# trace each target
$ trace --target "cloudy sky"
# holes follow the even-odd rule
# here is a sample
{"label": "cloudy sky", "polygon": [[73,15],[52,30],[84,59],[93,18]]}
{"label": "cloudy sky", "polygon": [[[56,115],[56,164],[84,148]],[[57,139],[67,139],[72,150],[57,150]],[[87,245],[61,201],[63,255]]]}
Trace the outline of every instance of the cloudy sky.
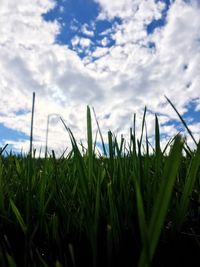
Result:
{"label": "cloudy sky", "polygon": [[[0,147],[9,144],[8,149],[28,151],[30,130],[31,115],[32,93],[36,93],[34,129],[34,147],[45,150],[47,119],[49,115],[49,135],[48,140],[49,150],[63,151],[69,144],[69,138],[59,118],[60,115],[73,132],[76,138],[84,142],[86,135],[86,108],[88,104],[95,109],[100,126],[105,138],[108,130],[112,130],[117,135],[123,134],[128,135],[133,119],[133,114],[137,113],[137,125],[138,133],[141,126],[141,117],[145,106],[147,106],[147,126],[150,139],[154,132],[154,113],[158,114],[162,132],[163,142],[167,140],[180,129],[176,114],[167,102],[163,95],[167,95],[184,117],[197,139],[199,139],[200,117],[200,0],[194,0],[84,0],[34,0],[30,1],[22,0],[0,0],[0,110]],[[96,126],[94,121],[94,133]]]}

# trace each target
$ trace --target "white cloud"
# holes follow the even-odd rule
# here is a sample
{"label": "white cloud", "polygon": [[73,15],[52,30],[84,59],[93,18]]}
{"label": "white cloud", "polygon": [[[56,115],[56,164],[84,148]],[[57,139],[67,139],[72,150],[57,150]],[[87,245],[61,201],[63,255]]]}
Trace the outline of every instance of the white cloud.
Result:
{"label": "white cloud", "polygon": [[101,45],[103,46],[107,46],[109,43],[110,42],[108,38],[106,37],[104,37],[101,41]]}
{"label": "white cloud", "polygon": [[137,8],[137,6],[140,1],[138,0],[132,1],[134,0],[122,0],[124,1],[118,0],[113,1],[101,0],[94,0],[98,3],[99,3],[102,9],[102,11],[99,16],[99,19],[111,18],[111,19],[116,16],[124,18],[131,16],[133,13]]}
{"label": "white cloud", "polygon": [[104,56],[108,53],[110,49],[106,47],[97,47],[92,55],[94,55],[92,56],[98,58]]}
{"label": "white cloud", "polygon": [[[102,8],[102,14],[109,19],[119,15],[122,21],[121,25],[115,25],[109,32],[104,32],[105,42],[108,37],[113,39],[116,44],[111,47],[97,47],[95,51],[84,60],[80,59],[75,51],[71,51],[67,47],[55,44],[55,38],[59,31],[60,25],[56,22],[50,23],[43,20],[41,15],[53,6],[55,2],[38,0],[32,1],[18,0],[14,5],[12,0],[0,1],[0,37],[0,91],[1,95],[0,120],[7,127],[21,131],[28,135],[30,131],[30,116],[32,91],[36,91],[36,106],[34,136],[35,140],[35,146],[39,147],[45,144],[45,133],[48,114],[60,114],[71,128],[78,140],[86,138],[86,104],[94,105],[103,133],[110,129],[119,133],[128,133],[132,122],[133,113],[136,112],[141,120],[143,109],[145,105],[153,112],[161,113],[162,131],[168,135],[175,133],[175,127],[164,125],[171,118],[177,118],[175,113],[164,98],[164,93],[174,102],[181,113],[187,111],[186,104],[194,97],[198,103],[199,96],[200,38],[200,10],[195,1],[188,3],[178,0],[171,5],[164,27],[158,28],[149,36],[146,31],[146,26],[154,19],[160,18],[164,6],[160,1],[156,3],[152,0],[148,1],[110,1],[98,0]],[[55,123],[53,117],[50,122],[49,145],[54,149],[64,149],[69,143],[69,138],[61,123]],[[91,43],[91,39],[75,37],[72,41],[74,48],[79,45],[83,49],[88,49]],[[154,115],[148,114],[149,124],[148,128],[150,135],[154,133]],[[17,148],[23,146],[28,150],[28,142],[16,142],[9,140]],[[30,111],[22,115],[17,115],[17,111],[22,109]],[[149,42],[155,43],[155,49],[148,48]],[[198,125],[193,123],[192,128],[196,134]],[[140,128],[140,122],[136,129]],[[93,57],[97,58],[94,62]]]}
{"label": "white cloud", "polygon": [[81,38],[80,40],[80,44],[82,47],[86,47],[90,46],[91,42],[91,40],[87,38]]}
{"label": "white cloud", "polygon": [[84,24],[83,26],[82,24],[81,30],[83,34],[89,37],[93,37],[94,35],[94,31],[90,29],[90,26],[86,24]]}
{"label": "white cloud", "polygon": [[41,14],[46,12],[54,7],[56,3],[54,0],[47,0],[43,1],[37,0],[30,2],[31,1],[27,2],[26,0],[12,1],[14,0],[2,0],[0,1],[1,7],[1,14],[6,14],[10,15],[14,13],[18,13],[22,14],[23,13],[28,14],[32,16],[34,14]]}
{"label": "white cloud", "polygon": [[115,17],[119,17],[123,19],[132,18],[133,18],[137,12],[137,16],[141,16],[141,19],[144,19],[144,13],[146,18],[147,19],[151,20],[152,16],[153,15],[155,19],[159,19],[160,17],[160,11],[164,8],[165,4],[163,2],[159,1],[157,3],[153,0],[144,1],[136,0],[122,0],[124,1],[118,0],[113,1],[101,0],[94,0],[101,6],[102,10],[99,16],[99,19],[104,19],[106,18],[111,19]]}
{"label": "white cloud", "polygon": [[88,38],[81,37],[77,35],[71,40],[72,47],[73,49],[74,50],[79,53],[90,54],[90,46],[92,45],[92,41]]}

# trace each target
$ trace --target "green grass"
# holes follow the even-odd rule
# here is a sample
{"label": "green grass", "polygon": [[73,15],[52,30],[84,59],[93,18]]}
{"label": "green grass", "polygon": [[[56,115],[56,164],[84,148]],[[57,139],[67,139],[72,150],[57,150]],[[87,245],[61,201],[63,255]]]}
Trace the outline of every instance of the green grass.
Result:
{"label": "green grass", "polygon": [[[2,148],[0,152],[0,266],[7,267],[17,266],[22,267],[73,266],[136,266],[140,267],[151,266],[194,266],[200,251],[199,241],[200,229],[200,175],[199,171],[200,159],[200,144],[194,139],[197,149],[192,151],[179,133],[171,139],[162,151],[161,147],[160,133],[158,117],[155,115],[155,146],[150,154],[152,146],[149,142],[146,124],[146,107],[143,116],[140,139],[135,138],[136,116],[134,116],[134,125],[130,132],[130,137],[127,141],[123,137],[119,139],[109,130],[107,140],[104,140],[94,111],[95,118],[104,156],[100,156],[95,152],[97,136],[93,137],[92,124],[90,108],[87,106],[87,148],[82,151],[74,136],[61,117],[62,122],[71,141],[72,148],[66,157],[56,158],[54,152],[48,157],[42,158],[36,158],[32,152],[32,136],[30,141],[31,145],[30,153],[26,156],[2,155],[6,148]],[[186,124],[171,102],[170,103],[186,127]],[[33,119],[30,127],[33,131]],[[191,131],[187,128],[188,133],[192,135]]]}

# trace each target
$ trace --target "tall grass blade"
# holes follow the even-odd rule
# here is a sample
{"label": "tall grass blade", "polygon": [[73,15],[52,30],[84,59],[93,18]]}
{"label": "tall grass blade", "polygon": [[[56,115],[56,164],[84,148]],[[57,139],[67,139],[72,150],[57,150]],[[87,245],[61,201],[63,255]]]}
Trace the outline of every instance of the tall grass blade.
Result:
{"label": "tall grass blade", "polygon": [[11,208],[21,228],[24,233],[25,235],[27,231],[27,227],[18,209],[12,200],[11,198],[10,201]]}
{"label": "tall grass blade", "polygon": [[170,146],[174,141],[176,137],[177,136],[181,133],[176,134],[174,137],[173,137],[169,139],[162,152],[162,155],[165,155],[166,152]]}
{"label": "tall grass blade", "polygon": [[8,145],[7,143],[6,146],[5,144],[3,148],[0,148],[0,156],[1,156]]}
{"label": "tall grass blade", "polygon": [[87,134],[88,150],[88,169],[89,181],[91,181],[93,169],[93,147],[92,132],[92,128],[91,115],[89,106],[87,106]]}
{"label": "tall grass blade", "polygon": [[192,161],[188,169],[185,183],[180,201],[180,203],[177,216],[177,221],[176,226],[177,230],[180,230],[182,224],[186,218],[187,210],[188,209],[191,196],[196,181],[198,176],[197,175],[198,171],[200,167],[200,142],[197,147],[197,150],[194,155],[192,159]]}
{"label": "tall grass blade", "polygon": [[118,246],[119,242],[119,237],[120,227],[119,222],[118,213],[114,197],[113,186],[112,181],[107,184],[108,201],[109,205],[109,224],[108,224],[110,229],[112,233],[112,238],[115,242],[116,246]]}
{"label": "tall grass blade", "polygon": [[32,105],[31,121],[31,125],[30,138],[30,156],[32,156],[32,152],[33,140],[33,130],[34,116],[35,102],[35,92],[33,92]]}
{"label": "tall grass blade", "polygon": [[31,192],[32,174],[33,170],[32,169],[32,156],[33,148],[32,150],[33,144],[33,127],[34,119],[35,101],[35,92],[33,92],[32,105],[31,122],[30,139],[30,148],[29,155],[28,168],[27,185],[26,203],[26,222],[28,226],[29,224],[30,214],[31,200],[31,196],[32,196]]}
{"label": "tall grass blade", "polygon": [[166,95],[165,97],[176,113],[180,119],[184,126],[187,130],[192,139],[196,145],[196,146],[198,145],[197,142],[194,137],[191,131],[188,127],[185,121],[178,111],[174,105]]}
{"label": "tall grass blade", "polygon": [[157,155],[160,159],[161,154],[160,141],[160,134],[159,127],[158,118],[156,114],[155,117],[155,149],[156,157]]}
{"label": "tall grass blade", "polygon": [[110,166],[109,164],[110,168],[110,173],[111,177],[113,177],[114,169],[114,151],[113,138],[112,133],[110,130],[108,133],[108,140],[109,154],[109,158]]}
{"label": "tall grass blade", "polygon": [[139,148],[141,151],[141,147],[143,136],[145,124],[146,113],[147,109],[145,105],[144,114],[143,112],[142,126],[141,135],[139,143]]}
{"label": "tall grass blade", "polygon": [[[71,142],[75,158],[76,158],[76,162],[78,166],[79,178],[81,186],[81,190],[80,191],[82,195],[82,199],[84,202],[82,203],[88,203],[86,204],[87,208],[90,204],[89,199],[89,186],[87,177],[86,173],[86,169],[83,158],[78,148],[78,146],[75,139],[73,134],[69,128],[67,126],[63,119],[60,117],[61,120],[70,137]],[[89,210],[88,211],[89,213]]]}
{"label": "tall grass blade", "polygon": [[161,162],[162,164],[162,155],[160,145],[160,133],[158,119],[156,114],[155,116],[155,174],[154,181],[152,186],[154,191],[154,196],[156,196],[155,192],[156,194],[158,187],[158,186],[160,182],[162,169]]}
{"label": "tall grass blade", "polygon": [[134,112],[133,126],[133,133],[132,140],[133,152],[136,156],[136,142],[137,144],[136,139],[136,115]]}
{"label": "tall grass blade", "polygon": [[146,263],[150,264],[150,245],[148,235],[147,226],[146,222],[145,215],[144,207],[141,192],[140,187],[138,182],[137,179],[134,179],[134,182],[136,193],[137,207],[138,219],[140,231],[141,241],[142,239],[142,244],[144,252],[146,259]]}
{"label": "tall grass blade", "polygon": [[97,117],[93,106],[93,111],[95,119],[97,126],[100,136],[102,144],[103,150],[104,155],[107,156],[107,154],[104,141],[103,138],[103,136],[100,128],[99,123],[97,119]]}
{"label": "tall grass blade", "polygon": [[[182,154],[183,143],[181,137],[182,136],[177,136],[175,140],[169,156],[166,161],[162,178],[162,181],[157,196],[157,200],[154,204],[153,210],[148,231],[148,237],[150,241],[151,239],[151,244],[149,249],[150,253],[150,261],[151,261],[155,252],[164,222],[166,216],[172,193],[175,180],[177,176],[179,170]],[[145,249],[143,249],[139,263],[139,267],[143,267],[148,266],[148,255],[146,255]]]}

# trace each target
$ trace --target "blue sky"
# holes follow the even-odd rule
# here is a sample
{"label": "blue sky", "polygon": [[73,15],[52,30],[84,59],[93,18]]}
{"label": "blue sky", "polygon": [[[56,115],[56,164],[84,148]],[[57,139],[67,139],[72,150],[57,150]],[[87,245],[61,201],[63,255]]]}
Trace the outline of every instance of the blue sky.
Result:
{"label": "blue sky", "polygon": [[[106,133],[110,129],[119,134],[128,135],[134,113],[138,113],[138,133],[144,107],[147,106],[149,111],[148,115],[149,135],[153,137],[154,127],[154,113],[159,114],[163,143],[180,129],[176,114],[166,102],[164,95],[168,96],[184,117],[194,133],[195,137],[199,140],[200,112],[199,84],[200,52],[200,5],[198,0],[185,1],[181,0],[117,0],[113,1],[101,0],[38,0],[34,0],[27,4],[25,0],[20,0],[14,4],[13,0],[3,0],[1,5],[0,36],[1,81],[0,88],[2,99],[0,111],[0,147],[9,144],[7,151],[10,147],[16,151],[28,151],[29,145],[30,123],[32,92],[36,91],[36,101],[34,139],[34,146],[38,149],[44,149],[47,118],[52,113],[50,121],[49,148],[60,152],[69,144],[69,140],[58,117],[62,116],[73,131],[78,140],[85,140],[86,105],[94,106],[102,129],[106,137]],[[191,146],[193,141],[187,139]]]}
{"label": "blue sky", "polygon": [[[110,19],[106,19],[98,20],[97,18],[101,10],[100,4],[92,0],[80,0],[68,1],[62,0],[60,1],[56,1],[56,6],[51,10],[43,15],[44,20],[52,22],[57,20],[60,24],[60,33],[56,37],[55,42],[61,45],[67,45],[71,49],[75,50],[82,59],[88,54],[81,52],[77,49],[73,47],[72,42],[73,38],[78,35],[79,37],[88,38],[92,41],[90,48],[92,52],[98,45],[103,46],[99,43],[105,38],[104,32],[111,30],[114,24],[119,25],[123,22],[120,17],[116,16]],[[154,19],[146,25],[146,30],[148,34],[152,34],[156,28],[163,27],[166,23],[166,19],[168,10],[170,6],[170,0],[161,0],[165,4],[165,8],[162,11],[162,16],[158,19]],[[109,40],[106,47],[111,47],[115,45],[114,40],[107,34],[106,36]]]}

